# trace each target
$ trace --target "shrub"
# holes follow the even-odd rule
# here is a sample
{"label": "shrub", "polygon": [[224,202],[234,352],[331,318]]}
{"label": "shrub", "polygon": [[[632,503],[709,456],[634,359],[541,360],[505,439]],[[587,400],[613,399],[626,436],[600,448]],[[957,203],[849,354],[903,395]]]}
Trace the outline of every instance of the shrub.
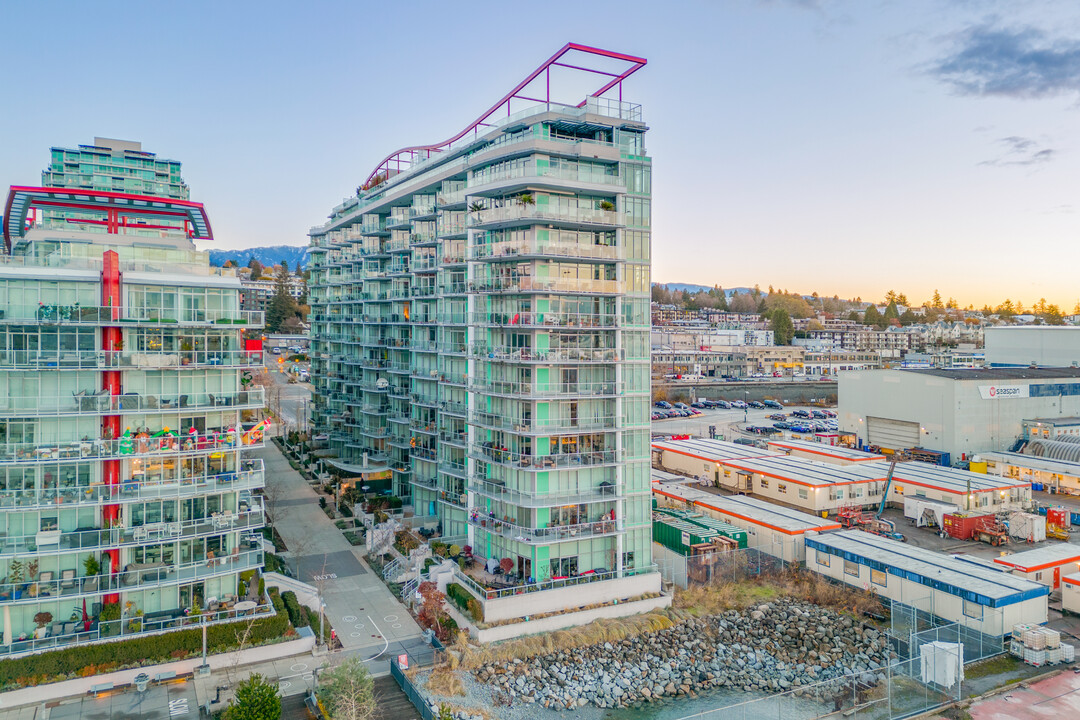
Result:
{"label": "shrub", "polygon": [[352,509],[348,504],[343,502],[344,503],[339,503],[338,508],[342,516],[347,517],[353,517],[354,513]]}
{"label": "shrub", "polygon": [[234,700],[223,716],[227,720],[273,720],[281,716],[281,703],[277,683],[267,683],[260,674],[256,673],[238,684]]}
{"label": "shrub", "polygon": [[325,497],[321,497],[320,496],[319,501],[320,508],[325,509],[327,506],[327,502]]}
{"label": "shrub", "polygon": [[286,566],[284,560],[275,554],[269,553],[265,553],[264,558],[265,568],[267,572],[275,572],[283,575],[287,575]]}
{"label": "shrub", "polygon": [[430,544],[433,553],[441,557],[447,557],[447,546],[441,542],[434,541]]}
{"label": "shrub", "polygon": [[364,542],[363,538],[358,534],[354,532],[345,532],[344,535],[345,539],[349,541],[351,545],[355,546],[362,545]]}
{"label": "shrub", "polygon": [[482,603],[475,598],[470,597],[467,603],[467,609],[472,620],[477,623],[483,622],[484,616]]}
{"label": "shrub", "polygon": [[344,520],[337,520],[339,521],[335,522],[335,526],[340,530],[344,530],[346,528],[346,524]]}
{"label": "shrub", "polygon": [[449,551],[450,556],[455,558],[461,555],[462,550],[460,546],[455,544],[450,546]]}
{"label": "shrub", "polygon": [[281,594],[281,599],[290,622],[295,627],[303,627],[301,615],[301,609],[294,591],[287,591]]}
{"label": "shrub", "polygon": [[244,580],[238,581],[237,592],[238,597],[246,597],[247,591],[247,587]]}
{"label": "shrub", "polygon": [[[13,659],[0,660],[0,687],[9,688],[18,683],[23,686],[32,686],[64,679],[92,666],[95,672],[105,672],[121,668],[155,664],[179,657],[194,657],[202,651],[202,629],[197,627],[114,642],[82,645]],[[288,630],[288,617],[281,599],[276,592],[271,592],[270,598],[277,614],[255,618],[247,635],[248,645],[255,645],[282,639]],[[218,653],[238,647],[247,629],[247,622],[207,626],[207,652]],[[117,620],[120,616],[120,607],[118,603],[104,605],[100,618]]]}
{"label": "shrub", "polygon": [[403,506],[403,501],[400,497],[392,496],[386,499],[388,500],[388,505],[390,509],[401,509]]}

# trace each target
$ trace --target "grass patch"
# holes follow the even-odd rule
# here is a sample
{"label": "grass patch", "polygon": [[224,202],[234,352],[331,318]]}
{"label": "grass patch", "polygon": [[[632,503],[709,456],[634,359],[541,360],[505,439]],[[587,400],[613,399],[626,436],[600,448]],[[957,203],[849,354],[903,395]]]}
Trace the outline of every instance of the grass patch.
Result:
{"label": "grass patch", "polygon": [[457,673],[444,667],[433,670],[426,684],[426,689],[435,694],[446,697],[457,696],[463,696],[466,694],[463,683]]}
{"label": "grass patch", "polygon": [[975,663],[965,667],[964,671],[965,679],[969,680],[982,678],[990,676],[1013,672],[1021,668],[1022,662],[1017,658],[1007,655],[1002,655]]}
{"label": "grass patch", "polygon": [[821,576],[796,569],[773,575],[762,576],[737,582],[723,582],[705,586],[696,586],[676,592],[672,606],[695,615],[711,615],[734,609],[739,610],[782,597],[789,597],[860,618],[866,613],[884,614],[883,606],[875,594],[830,582]]}
{"label": "grass patch", "polygon": [[521,638],[496,645],[466,646],[460,640],[453,648],[460,652],[460,659],[451,663],[452,667],[459,664],[463,669],[472,670],[488,663],[530,658],[540,655],[608,642],[617,642],[651,632],[656,632],[673,627],[677,622],[666,613],[651,612],[645,614],[621,618],[598,620],[587,625],[540,635]]}

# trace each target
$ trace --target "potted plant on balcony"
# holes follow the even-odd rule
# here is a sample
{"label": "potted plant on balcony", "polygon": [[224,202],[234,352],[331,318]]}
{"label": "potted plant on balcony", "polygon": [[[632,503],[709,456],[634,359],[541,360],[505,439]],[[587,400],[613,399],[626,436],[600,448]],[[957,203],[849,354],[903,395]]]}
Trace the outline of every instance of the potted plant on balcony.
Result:
{"label": "potted plant on balcony", "polygon": [[615,211],[615,204],[608,200],[602,200],[597,203],[597,208],[601,210],[608,211]]}
{"label": "potted plant on balcony", "polygon": [[517,201],[520,206],[528,206],[535,205],[535,200],[534,196],[530,193],[525,192],[517,196]]}
{"label": "potted plant on balcony", "polygon": [[34,634],[35,639],[40,639],[45,637],[46,627],[53,621],[53,615],[45,611],[36,613],[33,619],[35,623],[36,627]]}
{"label": "potted plant on balcony", "polygon": [[473,201],[469,206],[469,211],[474,213],[478,213],[484,210],[485,208],[484,204],[479,201]]}
{"label": "potted plant on balcony", "polygon": [[21,598],[23,590],[22,584],[24,580],[24,573],[25,571],[23,563],[17,559],[13,559],[9,565],[8,574],[9,581],[12,586],[12,598],[16,600]]}

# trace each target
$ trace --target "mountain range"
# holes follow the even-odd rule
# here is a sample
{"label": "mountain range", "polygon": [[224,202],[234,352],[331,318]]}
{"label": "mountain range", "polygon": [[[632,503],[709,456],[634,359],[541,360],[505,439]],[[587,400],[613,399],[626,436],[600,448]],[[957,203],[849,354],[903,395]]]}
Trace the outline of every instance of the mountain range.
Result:
{"label": "mountain range", "polygon": [[[655,283],[654,281],[653,285],[666,286],[668,290],[688,292],[708,291],[714,289],[710,286],[685,283]],[[743,294],[752,292],[753,288],[740,287],[736,288],[723,288],[726,296],[729,300],[735,293]]]}
{"label": "mountain range", "polygon": [[264,266],[272,266],[280,264],[283,260],[287,262],[290,269],[305,268],[310,258],[310,252],[308,246],[295,246],[280,245],[274,246],[248,248],[233,250],[209,250],[210,264],[220,268],[228,259],[239,265],[246,265],[252,257]]}

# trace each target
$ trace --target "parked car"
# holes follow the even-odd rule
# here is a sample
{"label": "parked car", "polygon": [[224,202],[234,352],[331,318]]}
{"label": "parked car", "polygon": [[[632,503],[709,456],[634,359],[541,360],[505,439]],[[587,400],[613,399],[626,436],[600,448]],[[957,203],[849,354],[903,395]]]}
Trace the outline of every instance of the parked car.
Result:
{"label": "parked car", "polygon": [[780,430],[786,430],[791,428],[791,424],[785,421],[778,421],[773,423],[773,427]]}
{"label": "parked car", "polygon": [[751,446],[755,445],[755,441],[749,438],[744,438],[740,437],[733,440],[734,443],[738,444]]}
{"label": "parked car", "polygon": [[812,417],[816,419],[824,419],[827,417],[822,410],[814,409],[810,411]]}
{"label": "parked car", "polygon": [[684,410],[689,408],[689,406],[684,403],[680,402],[676,402],[675,404],[674,402],[674,408],[677,409]]}
{"label": "parked car", "polygon": [[766,407],[773,409],[781,410],[783,409],[783,405],[777,401],[773,400],[764,400],[763,403]]}
{"label": "parked car", "polygon": [[659,408],[667,409],[671,409],[672,405],[666,401],[661,400],[655,402],[654,405]]}
{"label": "parked car", "polygon": [[746,402],[740,400],[736,400],[731,402],[731,407],[738,409],[746,409],[748,406]]}
{"label": "parked car", "polygon": [[831,410],[826,409],[821,411],[828,418],[834,418],[838,417],[836,412]]}
{"label": "parked car", "polygon": [[704,409],[707,407],[705,403],[701,401],[696,401],[691,403],[691,407],[693,408]]}
{"label": "parked car", "polygon": [[765,409],[766,406],[761,402],[757,401],[752,401],[748,404],[750,408],[759,409]]}
{"label": "parked car", "polygon": [[809,411],[800,409],[798,409],[791,412],[791,416],[797,418],[810,419],[811,415]]}
{"label": "parked car", "polygon": [[716,407],[722,409],[731,409],[732,405],[728,402],[723,400],[718,400],[714,402]]}
{"label": "parked car", "polygon": [[787,419],[786,415],[779,413],[775,413],[767,416],[767,419],[779,421],[783,421]]}

